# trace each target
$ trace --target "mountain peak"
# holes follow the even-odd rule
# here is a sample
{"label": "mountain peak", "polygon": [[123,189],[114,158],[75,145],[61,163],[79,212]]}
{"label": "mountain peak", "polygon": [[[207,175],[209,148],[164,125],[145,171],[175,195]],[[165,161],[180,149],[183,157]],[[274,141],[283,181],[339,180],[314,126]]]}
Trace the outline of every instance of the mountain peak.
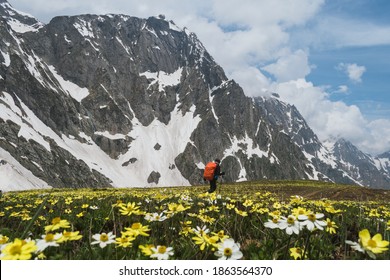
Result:
{"label": "mountain peak", "polygon": [[31,32],[35,32],[45,25],[39,21],[34,17],[29,14],[19,11],[15,9],[5,0],[0,0],[0,16],[5,19],[7,23],[11,28],[15,32],[20,33]]}

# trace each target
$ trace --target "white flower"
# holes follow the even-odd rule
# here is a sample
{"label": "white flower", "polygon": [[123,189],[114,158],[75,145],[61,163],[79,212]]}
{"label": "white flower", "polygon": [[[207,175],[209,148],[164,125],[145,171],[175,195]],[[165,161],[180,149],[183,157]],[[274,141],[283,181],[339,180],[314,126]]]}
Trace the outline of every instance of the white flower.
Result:
{"label": "white flower", "polygon": [[300,224],[293,215],[289,215],[288,218],[284,217],[280,217],[282,218],[278,221],[278,225],[281,230],[286,230],[286,232],[289,236],[290,235],[293,233],[294,233],[298,235],[301,228]]}
{"label": "white flower", "polygon": [[265,227],[270,228],[272,229],[279,228],[279,223],[278,225],[279,220],[275,217],[274,216],[273,220],[269,220],[266,222],[264,224]]}
{"label": "white flower", "polygon": [[303,221],[301,223],[302,226],[306,226],[308,230],[312,231],[316,228],[323,230],[324,228],[327,224],[325,221],[317,220],[324,217],[324,214],[320,213],[314,214],[315,213],[311,213],[307,215],[300,215],[299,214],[298,219]]}
{"label": "white flower", "polygon": [[42,252],[43,251],[48,247],[52,246],[57,247],[60,245],[56,242],[62,237],[62,233],[58,233],[54,234],[52,233],[48,233],[46,234],[41,236],[42,238],[43,239],[38,239],[36,240],[36,244],[38,248],[38,251]]}
{"label": "white flower", "polygon": [[230,239],[227,239],[222,242],[218,243],[218,251],[215,252],[215,256],[219,257],[219,260],[237,260],[243,257],[243,255],[241,251],[240,250],[240,245],[239,243],[235,243],[233,239],[229,238]]}
{"label": "white flower", "polygon": [[173,256],[174,255],[173,248],[171,247],[162,246],[158,245],[156,249],[155,247],[151,248],[151,249],[153,253],[150,257],[152,258],[156,258],[159,260],[168,260],[169,256]]}
{"label": "white flower", "polygon": [[167,215],[166,217],[162,212],[161,214],[157,213],[148,213],[145,215],[145,219],[151,222],[156,221],[162,222],[163,221],[167,219]]}
{"label": "white flower", "polygon": [[91,245],[98,244],[102,248],[106,247],[107,245],[115,242],[115,240],[116,236],[111,232],[107,233],[95,234],[91,237],[96,241],[91,242]]}
{"label": "white flower", "polygon": [[211,231],[204,225],[201,229],[198,225],[194,230],[194,231],[197,235],[202,236],[203,234],[207,234]]}
{"label": "white flower", "polygon": [[355,250],[363,253],[365,252],[364,247],[363,249],[359,243],[348,240],[344,241],[347,243],[345,244],[351,245],[351,248]]}

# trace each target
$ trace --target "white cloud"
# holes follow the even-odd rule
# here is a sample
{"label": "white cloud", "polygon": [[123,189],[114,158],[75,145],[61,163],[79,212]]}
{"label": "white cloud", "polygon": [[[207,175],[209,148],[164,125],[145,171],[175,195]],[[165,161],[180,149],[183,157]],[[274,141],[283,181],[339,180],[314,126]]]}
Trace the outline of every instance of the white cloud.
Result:
{"label": "white cloud", "polygon": [[307,54],[302,50],[298,50],[292,53],[288,50],[287,54],[279,58],[276,63],[271,64],[261,68],[274,75],[278,82],[284,82],[301,78],[305,78],[309,74],[311,70],[310,68]]}
{"label": "white cloud", "polygon": [[364,151],[375,155],[384,151],[390,147],[390,120],[380,119],[381,120],[368,121],[363,115],[358,107],[354,105],[348,105],[343,102],[333,102],[329,100],[328,95],[324,90],[303,79],[281,83],[276,83],[272,85],[272,90],[278,93],[284,101],[295,105],[313,130],[322,141],[332,138],[338,138],[342,137],[350,141]]}
{"label": "white cloud", "polygon": [[354,82],[362,82],[362,76],[366,70],[366,67],[364,66],[360,66],[355,63],[352,64],[348,63],[339,63],[337,67],[335,68],[346,73],[351,81]]}
{"label": "white cloud", "polygon": [[338,86],[337,90],[334,91],[334,93],[346,94],[349,93],[349,89],[347,85],[341,85],[339,86]]}

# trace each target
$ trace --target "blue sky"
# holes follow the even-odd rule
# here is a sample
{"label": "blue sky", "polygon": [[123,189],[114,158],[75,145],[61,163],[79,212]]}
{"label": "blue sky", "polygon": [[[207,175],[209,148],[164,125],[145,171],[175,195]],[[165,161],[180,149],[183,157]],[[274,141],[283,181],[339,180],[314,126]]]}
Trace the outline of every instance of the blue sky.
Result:
{"label": "blue sky", "polygon": [[248,96],[268,95],[272,92],[278,92],[283,100],[296,106],[312,128],[322,140],[333,139],[340,137],[346,138],[365,152],[375,155],[390,150],[390,1],[384,0],[223,0],[146,0],[142,1],[130,0],[66,0],[8,0],[14,8],[29,13],[45,23],[56,15],[73,15],[87,13],[99,14],[118,13],[141,17],[146,17],[164,14],[168,20],[172,20],[179,26],[195,32],[212,56],[224,69],[228,77],[235,80],[241,85]]}

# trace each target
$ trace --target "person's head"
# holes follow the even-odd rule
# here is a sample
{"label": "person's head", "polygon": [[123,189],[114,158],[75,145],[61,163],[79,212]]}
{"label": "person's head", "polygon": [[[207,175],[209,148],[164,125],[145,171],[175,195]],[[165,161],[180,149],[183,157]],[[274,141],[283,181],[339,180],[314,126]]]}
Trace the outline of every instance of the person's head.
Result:
{"label": "person's head", "polygon": [[218,158],[213,161],[215,162],[219,165],[221,161],[220,162],[220,158],[219,160]]}

